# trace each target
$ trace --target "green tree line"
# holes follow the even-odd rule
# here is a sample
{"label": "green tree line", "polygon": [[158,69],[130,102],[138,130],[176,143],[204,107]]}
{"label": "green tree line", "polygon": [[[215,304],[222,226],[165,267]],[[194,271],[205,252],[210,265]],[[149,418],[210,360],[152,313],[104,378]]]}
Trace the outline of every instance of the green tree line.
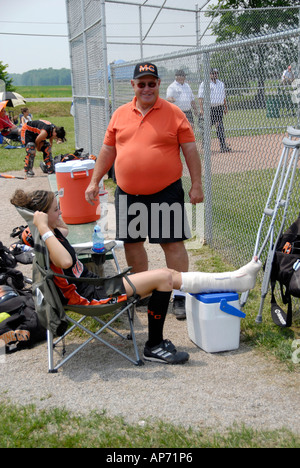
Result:
{"label": "green tree line", "polygon": [[71,85],[71,73],[70,69],[63,68],[59,69],[48,68],[46,69],[40,69],[30,70],[21,74],[9,74],[14,86],[46,86],[67,85]]}

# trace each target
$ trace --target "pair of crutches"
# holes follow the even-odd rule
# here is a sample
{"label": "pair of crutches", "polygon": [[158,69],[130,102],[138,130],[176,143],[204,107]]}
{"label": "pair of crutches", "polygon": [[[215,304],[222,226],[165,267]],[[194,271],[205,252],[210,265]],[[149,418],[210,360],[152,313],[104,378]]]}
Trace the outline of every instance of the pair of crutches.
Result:
{"label": "pair of crutches", "polygon": [[[283,138],[283,149],[263,214],[258,231],[254,251],[254,256],[260,257],[269,242],[269,248],[266,260],[261,292],[261,299],[259,311],[255,321],[261,324],[264,301],[268,291],[273,261],[277,244],[283,230],[287,214],[290,199],[299,159],[300,139],[300,130],[291,127],[287,127],[288,138]],[[240,304],[242,308],[245,305],[250,291],[246,291],[241,295]],[[275,224],[277,216],[282,212],[282,218],[278,232],[276,237],[275,230]],[[269,226],[265,238],[261,242],[262,232],[264,227],[269,220]],[[277,188],[277,194],[274,203],[274,197]],[[274,207],[271,206],[273,200]]]}

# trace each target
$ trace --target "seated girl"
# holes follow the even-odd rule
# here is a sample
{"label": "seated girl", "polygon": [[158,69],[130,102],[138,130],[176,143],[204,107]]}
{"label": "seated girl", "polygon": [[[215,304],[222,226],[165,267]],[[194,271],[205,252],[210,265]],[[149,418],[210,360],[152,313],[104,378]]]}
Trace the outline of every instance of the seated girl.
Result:
{"label": "seated girl", "polygon": [[[261,262],[255,257],[252,261],[238,270],[232,272],[220,273],[189,272],[183,273],[166,268],[153,270],[130,275],[130,280],[135,287],[138,295],[142,298],[151,296],[148,305],[148,339],[144,348],[144,360],[155,361],[171,364],[185,363],[189,358],[188,353],[176,350],[172,342],[163,338],[163,329],[171,294],[173,289],[180,289],[185,292],[194,293],[220,291],[233,291],[242,292],[254,288],[257,274],[261,267]],[[61,212],[53,192],[41,190],[28,192],[18,189],[12,197],[11,203],[16,206],[26,208],[34,212],[34,223],[37,228],[49,251],[51,269],[55,272],[73,277],[89,277],[95,275],[84,266],[77,257],[74,249],[67,240],[68,228],[61,218]],[[105,287],[67,281],[62,278],[54,277],[55,284],[65,299],[65,304],[77,304],[92,305],[113,300],[106,294]],[[130,285],[124,280],[123,285],[123,294],[118,298],[121,302],[134,294]]]}
{"label": "seated girl", "polygon": [[20,126],[22,127],[22,126],[28,122],[33,120],[33,118],[29,111],[28,107],[23,107],[25,108],[21,108]]}

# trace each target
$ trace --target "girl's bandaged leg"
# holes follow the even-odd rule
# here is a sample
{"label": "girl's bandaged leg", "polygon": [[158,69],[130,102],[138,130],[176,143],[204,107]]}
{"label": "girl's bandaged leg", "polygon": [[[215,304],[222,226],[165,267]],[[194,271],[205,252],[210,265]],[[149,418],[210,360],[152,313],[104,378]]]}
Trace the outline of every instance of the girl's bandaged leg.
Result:
{"label": "girl's bandaged leg", "polygon": [[232,272],[218,273],[214,273],[192,272],[182,273],[182,284],[181,289],[182,291],[196,294],[204,292],[227,292],[229,291],[244,292],[254,288],[257,275],[262,265],[262,263],[258,260],[253,259],[251,262],[245,265],[238,270]]}

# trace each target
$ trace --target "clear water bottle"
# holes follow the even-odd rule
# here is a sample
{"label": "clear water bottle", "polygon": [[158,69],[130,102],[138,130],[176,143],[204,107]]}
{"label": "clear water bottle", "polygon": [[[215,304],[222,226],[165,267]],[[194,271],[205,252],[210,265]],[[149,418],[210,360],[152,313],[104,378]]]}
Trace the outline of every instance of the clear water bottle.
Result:
{"label": "clear water bottle", "polygon": [[104,238],[99,225],[96,225],[94,229],[93,236],[93,240],[92,238],[93,243],[92,250],[96,253],[105,253]]}

